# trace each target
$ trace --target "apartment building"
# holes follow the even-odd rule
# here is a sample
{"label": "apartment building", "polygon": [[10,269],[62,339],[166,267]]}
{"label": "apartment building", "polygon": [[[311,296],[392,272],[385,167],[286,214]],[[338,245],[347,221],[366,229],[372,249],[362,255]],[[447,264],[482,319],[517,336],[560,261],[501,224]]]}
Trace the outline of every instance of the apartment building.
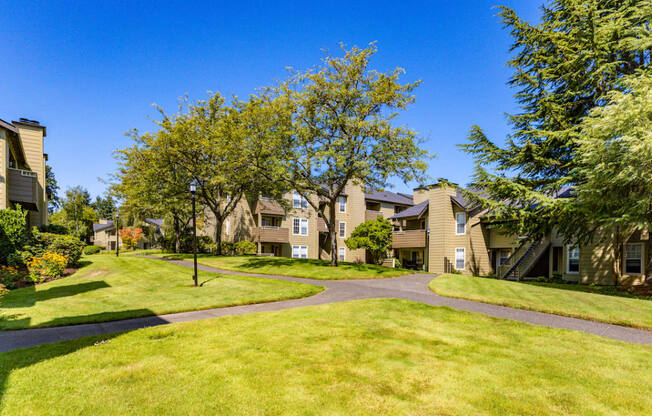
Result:
{"label": "apartment building", "polygon": [[[325,221],[319,217],[317,212],[298,192],[287,192],[284,197],[288,209],[278,202],[262,197],[255,201],[242,200],[226,220],[222,228],[222,241],[250,240],[257,243],[259,254],[264,255],[301,258],[330,258],[331,246]],[[343,194],[337,202],[335,228],[338,241],[338,260],[350,262],[367,262],[365,250],[348,250],[344,241],[358,225],[367,220],[382,215],[386,218],[412,205],[411,196],[386,192],[365,193],[362,187],[351,184],[345,187]],[[210,213],[205,211],[204,227],[198,232],[204,235],[214,236],[215,222]],[[316,196],[312,196],[314,205],[325,203]]]}
{"label": "apartment building", "polygon": [[[116,249],[116,243],[123,247],[122,239],[116,236],[116,227],[112,220],[101,218],[98,223],[93,223],[93,232],[92,243],[99,246],[112,251]],[[159,238],[163,236],[163,219],[158,219],[146,218],[142,226],[151,228],[151,232],[147,234],[143,240],[139,241],[138,246],[139,249],[146,249],[157,246]]]}
{"label": "apartment building", "polygon": [[7,122],[0,119],[0,209],[14,208],[18,205],[29,211],[27,218],[29,226],[38,226],[46,224],[48,220],[46,186],[46,166],[47,156],[44,152],[44,139],[46,135],[46,127],[35,121],[22,118],[17,121]]}
{"label": "apartment building", "polygon": [[[614,284],[615,262],[613,248],[601,243],[577,246],[565,244],[562,237],[555,231],[533,241],[506,233],[493,223],[490,215],[465,199],[459,190],[439,183],[414,190],[414,205],[390,217],[395,225],[393,240],[394,254],[404,267],[421,269],[436,273],[457,271],[463,273],[483,276],[494,274],[501,278],[514,280],[558,276],[566,280],[587,284]],[[645,267],[650,257],[650,247],[649,232],[636,232],[621,248],[623,257],[621,283],[635,285],[645,282]],[[568,197],[570,190],[564,190],[557,197]]]}

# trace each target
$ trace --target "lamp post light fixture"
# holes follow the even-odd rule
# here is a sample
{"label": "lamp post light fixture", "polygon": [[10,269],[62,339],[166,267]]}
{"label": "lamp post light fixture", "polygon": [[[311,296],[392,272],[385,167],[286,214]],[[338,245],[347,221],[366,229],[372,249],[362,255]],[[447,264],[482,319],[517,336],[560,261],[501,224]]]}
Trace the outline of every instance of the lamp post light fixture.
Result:
{"label": "lamp post light fixture", "polygon": [[193,180],[190,184],[190,189],[192,200],[192,215],[193,237],[193,248],[194,270],[194,274],[193,278],[195,287],[198,286],[197,258],[197,246],[196,223],[196,198],[197,186],[198,184],[196,180]]}
{"label": "lamp post light fixture", "polygon": [[119,214],[117,211],[115,216],[116,222],[115,226],[116,232],[116,257],[119,257]]}

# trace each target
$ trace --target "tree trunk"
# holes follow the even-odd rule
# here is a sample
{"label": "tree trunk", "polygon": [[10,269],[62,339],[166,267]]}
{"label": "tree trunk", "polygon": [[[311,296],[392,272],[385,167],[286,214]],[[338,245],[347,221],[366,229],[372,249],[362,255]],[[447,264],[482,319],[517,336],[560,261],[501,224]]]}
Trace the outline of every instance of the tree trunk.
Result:
{"label": "tree trunk", "polygon": [[174,227],[175,239],[174,252],[178,254],[180,251],[180,244],[181,246],[180,240],[180,236],[181,232],[180,227],[179,220],[177,216],[174,216]]}
{"label": "tree trunk", "polygon": [[336,214],[335,207],[335,201],[330,201],[329,208],[329,219],[330,217],[329,226],[329,231],[331,242],[331,266],[335,267],[338,265],[337,246],[337,235],[335,225],[336,227],[335,218]]}
{"label": "tree trunk", "polygon": [[221,234],[223,223],[224,222],[219,220],[217,215],[216,215],[214,211],[213,213],[216,219],[216,225],[214,238],[216,245],[216,254],[218,255],[222,255],[221,238]]}
{"label": "tree trunk", "polygon": [[614,265],[614,285],[617,286],[620,284],[622,275],[622,253],[620,240],[617,235],[613,240]]}

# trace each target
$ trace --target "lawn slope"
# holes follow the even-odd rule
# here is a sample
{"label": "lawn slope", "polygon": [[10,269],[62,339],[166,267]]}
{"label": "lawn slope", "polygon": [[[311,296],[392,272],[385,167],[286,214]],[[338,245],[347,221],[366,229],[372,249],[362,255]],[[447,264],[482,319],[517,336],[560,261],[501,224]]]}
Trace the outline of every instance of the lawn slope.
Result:
{"label": "lawn slope", "polygon": [[324,289],[318,286],[259,278],[200,272],[199,277],[200,287],[192,287],[192,270],[156,259],[100,254],[84,257],[83,261],[88,264],[69,277],[36,286],[13,290],[0,297],[0,330],[97,322],[168,313],[244,304],[266,302],[312,295]]}
{"label": "lawn slope", "polygon": [[[554,285],[516,282],[461,275],[442,275],[430,281],[430,288],[439,295],[472,300],[511,307],[538,311],[645,329],[652,330],[652,300],[621,296],[617,296],[614,288],[595,288],[579,285]],[[588,293],[593,290],[599,293]]]}
{"label": "lawn slope", "polygon": [[[323,280],[348,279],[365,279],[388,278],[414,273],[410,270],[390,268],[376,265],[360,263],[350,263],[340,262],[338,267],[330,267],[330,261],[310,259],[298,259],[283,257],[237,256],[222,256],[200,255],[197,262],[205,265],[225,270],[253,273],[280,275]],[[183,259],[188,260],[192,259],[192,254],[157,254],[168,259]]]}
{"label": "lawn slope", "polygon": [[652,415],[652,348],[576,332],[535,326],[406,301],[388,299],[356,301],[267,313],[220,318],[139,330],[117,336],[90,338],[0,354],[0,415],[105,415],[128,414],[151,415],[221,414],[238,415],[358,414],[529,415]]}

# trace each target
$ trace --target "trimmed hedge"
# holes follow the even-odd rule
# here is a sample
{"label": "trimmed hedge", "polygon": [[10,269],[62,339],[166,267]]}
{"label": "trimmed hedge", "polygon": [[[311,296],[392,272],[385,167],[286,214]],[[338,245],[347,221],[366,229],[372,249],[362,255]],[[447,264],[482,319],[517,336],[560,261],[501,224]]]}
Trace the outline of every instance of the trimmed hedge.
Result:
{"label": "trimmed hedge", "polygon": [[91,255],[99,253],[102,249],[103,248],[97,245],[87,245],[83,250],[83,254],[87,255]]}
{"label": "trimmed hedge", "polygon": [[75,236],[69,235],[63,235],[48,233],[44,233],[34,230],[30,243],[26,248],[34,257],[40,257],[48,251],[60,254],[64,256],[68,259],[68,266],[72,266],[77,265],[82,254],[85,244]]}

